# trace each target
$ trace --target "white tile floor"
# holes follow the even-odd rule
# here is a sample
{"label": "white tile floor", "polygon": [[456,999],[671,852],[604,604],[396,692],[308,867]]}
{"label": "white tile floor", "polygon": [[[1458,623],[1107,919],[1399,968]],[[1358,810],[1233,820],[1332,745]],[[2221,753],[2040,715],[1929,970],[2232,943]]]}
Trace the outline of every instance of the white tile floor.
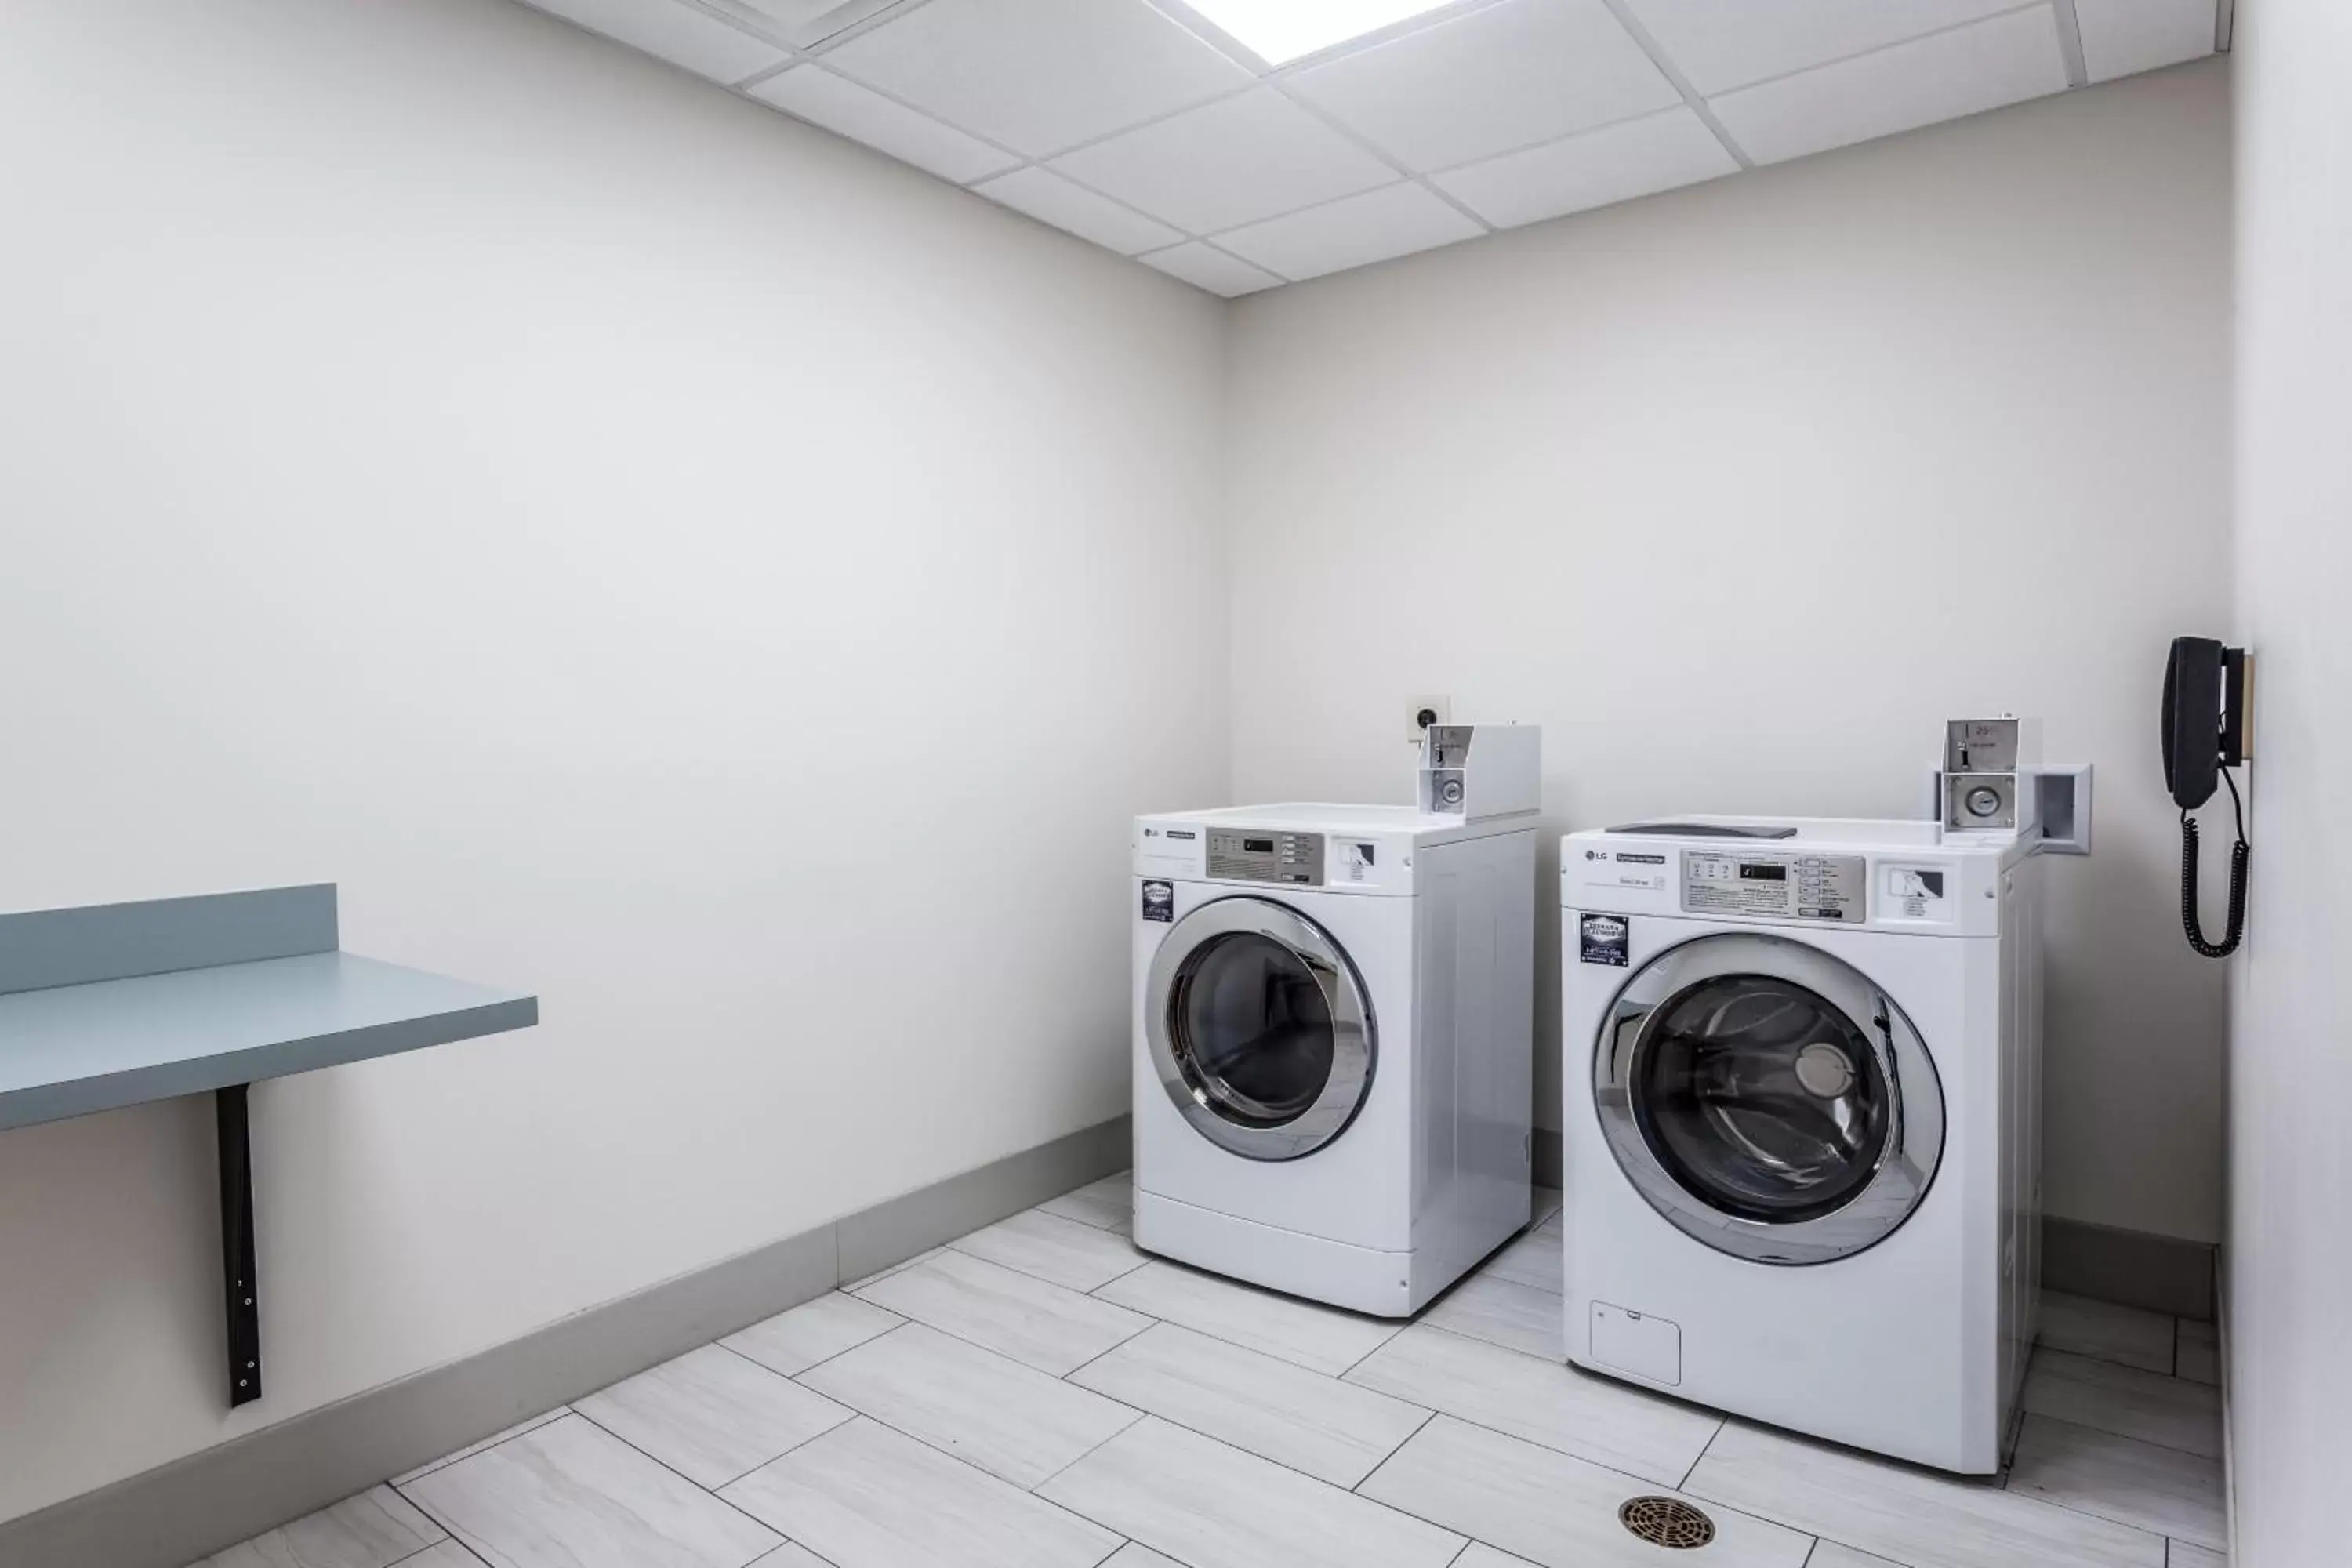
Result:
{"label": "white tile floor", "polygon": [[[1798,1439],[1559,1365],[1558,1194],[1544,1194],[1537,1226],[1409,1327],[1320,1308],[1147,1258],[1128,1241],[1129,1186],[1114,1176],[655,1369],[210,1560],[209,1568],[2222,1568],[2220,1405],[2211,1326],[2053,1294],[2014,1468],[2003,1481],[1963,1481]],[[1622,1500],[1658,1492],[1698,1502],[1718,1526],[1711,1545],[1671,1553],[1636,1541],[1615,1521]]]}

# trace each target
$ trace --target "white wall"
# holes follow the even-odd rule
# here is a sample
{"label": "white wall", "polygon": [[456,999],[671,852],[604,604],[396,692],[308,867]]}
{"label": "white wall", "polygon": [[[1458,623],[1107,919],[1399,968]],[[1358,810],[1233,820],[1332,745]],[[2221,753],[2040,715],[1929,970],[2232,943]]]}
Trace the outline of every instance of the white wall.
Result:
{"label": "white wall", "polygon": [[[2188,955],[2176,925],[2176,838],[2156,759],[2155,701],[2166,639],[2229,616],[2229,106],[2223,65],[2190,67],[1259,297],[1237,310],[1231,405],[1234,777],[1241,797],[1410,798],[1405,695],[1448,692],[1456,720],[1515,718],[1546,725],[1549,814],[1570,828],[1689,809],[1916,816],[1946,719],[2008,710],[2042,715],[2053,756],[2099,764],[2097,856],[2054,867],[2047,1202],[2056,1215],[2203,1240],[2220,1234],[2223,973]],[[1557,1125],[1557,1053],[1541,1053],[1539,1116]]]}
{"label": "white wall", "polygon": [[2342,1120],[2352,1097],[2352,1043],[2340,998],[2352,931],[2343,898],[2352,874],[2345,816],[2352,776],[2352,489],[2345,378],[2352,350],[2352,131],[2343,87],[2352,77],[2352,15],[2336,0],[2263,0],[2240,6],[2237,43],[2240,314],[2237,498],[2239,628],[2257,654],[2252,782],[2252,898],[2232,1016],[2229,1314],[2237,1562],[2242,1568],[2306,1568],[2344,1561],[2344,1489],[2352,1469],[2352,1341],[2344,1331],[2352,1277],[2352,1150]]}
{"label": "white wall", "polygon": [[[540,990],[538,1030],[267,1086],[255,1100],[268,1398],[223,1414],[209,1109],[199,1100],[0,1135],[0,1519],[15,1515],[1124,1110],[1127,819],[1220,795],[1226,780],[1217,450],[1224,320],[1211,299],[499,0],[8,0],[0,76],[0,908],[338,879],[353,949]],[[1133,584],[1188,607],[1182,637],[1138,636]]]}

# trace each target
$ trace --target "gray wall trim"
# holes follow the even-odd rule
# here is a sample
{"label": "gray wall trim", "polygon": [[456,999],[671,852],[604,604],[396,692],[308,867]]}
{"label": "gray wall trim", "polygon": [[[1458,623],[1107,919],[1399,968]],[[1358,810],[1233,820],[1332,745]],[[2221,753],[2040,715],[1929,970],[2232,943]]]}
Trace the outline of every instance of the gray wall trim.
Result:
{"label": "gray wall trim", "polygon": [[[2043,1282],[2047,1288],[2067,1293],[2200,1321],[2214,1319],[2216,1250],[2211,1245],[2053,1216],[2044,1217]],[[1532,1144],[1534,1180],[1538,1186],[1563,1188],[1561,1133],[1537,1127]]]}
{"label": "gray wall trim", "polygon": [[1532,1131],[1531,1163],[1533,1180],[1536,1186],[1559,1190],[1564,1189],[1562,1134],[1557,1130],[1537,1127]]}
{"label": "gray wall trim", "polygon": [[503,1344],[310,1412],[0,1526],[0,1563],[9,1568],[179,1568],[700,1345],[1127,1165],[1132,1135],[1124,1116],[930,1184],[823,1226],[581,1312]]}
{"label": "gray wall trim", "polygon": [[26,912],[0,913],[0,994],[335,951],[339,945],[335,886],[315,885]]}
{"label": "gray wall trim", "polygon": [[2042,1282],[2046,1289],[2200,1321],[2215,1318],[2214,1277],[2217,1249],[2214,1245],[2048,1215],[2044,1221]]}
{"label": "gray wall trim", "polygon": [[856,1281],[1034,1205],[1129,1166],[1132,1140],[1130,1118],[1122,1117],[1015,1154],[949,1181],[930,1184],[845,1217],[837,1225],[840,1279]]}
{"label": "gray wall trim", "polygon": [[2239,1515],[2236,1487],[2237,1468],[2234,1436],[2232,1339],[2232,1315],[2229,1248],[2226,1243],[2215,1247],[2213,1275],[2223,1449],[2223,1481],[2227,1555],[2224,1562],[2242,1561],[2239,1552]]}

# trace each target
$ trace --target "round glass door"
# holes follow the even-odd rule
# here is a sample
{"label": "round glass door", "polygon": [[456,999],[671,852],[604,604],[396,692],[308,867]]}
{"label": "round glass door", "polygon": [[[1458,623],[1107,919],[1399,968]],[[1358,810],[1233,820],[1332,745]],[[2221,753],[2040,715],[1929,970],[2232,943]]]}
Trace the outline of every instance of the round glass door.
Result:
{"label": "round glass door", "polygon": [[1294,910],[1263,899],[1232,897],[1200,907],[1171,929],[1155,957],[1147,982],[1146,1021],[1154,1062],[1171,1101],[1203,1135],[1234,1152],[1261,1160],[1291,1160],[1325,1145],[1344,1131],[1369,1090],[1372,1060],[1371,1014],[1352,965],[1326,931]]}
{"label": "round glass door", "polygon": [[1820,1263],[1864,1250],[1897,1228],[1924,1195],[1939,1159],[1943,1121],[1940,1089],[1923,1043],[1894,1001],[1848,964],[1801,942],[1757,932],[1701,938],[1661,955],[1630,979],[1612,1009],[1596,1054],[1596,1091],[1603,1128],[1621,1167],[1664,1217],[1711,1247],[1760,1262]]}

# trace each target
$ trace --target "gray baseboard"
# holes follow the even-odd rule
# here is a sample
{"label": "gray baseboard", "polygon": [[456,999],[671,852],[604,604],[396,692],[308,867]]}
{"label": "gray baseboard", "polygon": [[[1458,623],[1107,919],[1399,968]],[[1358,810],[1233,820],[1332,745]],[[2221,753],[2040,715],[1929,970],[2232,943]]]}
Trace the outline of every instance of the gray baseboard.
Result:
{"label": "gray baseboard", "polygon": [[2239,1552],[2239,1539],[2233,1403],[2232,1321],[2230,1263],[2226,1246],[2215,1247],[2213,1283],[2221,1396],[2226,1553],[2224,1563],[2242,1561]]}
{"label": "gray baseboard", "polygon": [[9,1568],[180,1568],[627,1376],[1129,1164],[1131,1132],[1124,1116],[910,1192],[825,1225],[575,1314],[511,1342],[335,1403],[1,1525],[0,1563]]}
{"label": "gray baseboard", "polygon": [[2053,1216],[2044,1219],[2042,1282],[2046,1289],[2199,1321],[2214,1320],[2216,1247],[2209,1244]]}
{"label": "gray baseboard", "polygon": [[868,1207],[836,1222],[839,1281],[856,1280],[1057,1194],[1129,1167],[1132,1144],[1131,1118],[1124,1116]]}
{"label": "gray baseboard", "polygon": [[[2201,1321],[2215,1317],[2214,1282],[2217,1249],[2205,1244],[2053,1216],[2044,1218],[2043,1283],[2050,1289]],[[1561,1133],[1538,1127],[1533,1133],[1532,1163],[1536,1184],[1554,1188],[1564,1187]]]}
{"label": "gray baseboard", "polygon": [[1556,1130],[1537,1127],[1533,1130],[1531,1150],[1532,1178],[1537,1186],[1557,1190],[1564,1189],[1562,1133]]}

